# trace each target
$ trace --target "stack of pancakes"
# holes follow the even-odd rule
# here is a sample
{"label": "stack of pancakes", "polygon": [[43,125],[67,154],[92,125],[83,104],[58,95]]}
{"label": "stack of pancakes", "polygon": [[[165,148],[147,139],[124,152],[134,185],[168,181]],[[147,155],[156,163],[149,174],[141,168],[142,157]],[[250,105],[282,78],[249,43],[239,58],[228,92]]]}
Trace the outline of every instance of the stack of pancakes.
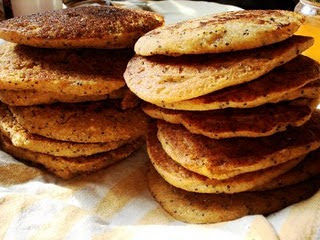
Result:
{"label": "stack of pancakes", "polygon": [[147,117],[137,105],[138,101],[126,87],[123,76],[127,63],[133,55],[133,46],[136,40],[145,33],[163,24],[163,18],[156,14],[143,11],[136,11],[112,7],[84,7],[49,12],[11,19],[0,23],[0,37],[13,43],[6,42],[0,46],[0,112],[0,129],[3,150],[18,158],[40,164],[59,177],[67,179],[82,173],[92,172],[107,166],[127,157],[143,144],[147,126]]}
{"label": "stack of pancakes", "polygon": [[169,214],[182,221],[196,223],[210,223],[230,220],[250,214],[267,214],[278,210],[312,195],[319,188],[320,160],[320,111],[315,110],[318,103],[320,80],[320,64],[300,54],[313,44],[313,38],[293,35],[303,22],[303,17],[292,12],[275,10],[273,11],[241,11],[213,15],[155,29],[139,39],[135,46],[136,56],[131,59],[124,76],[127,84],[131,91],[144,100],[143,111],[158,121],[149,126],[147,146],[152,165],[148,174],[149,186],[154,197]]}

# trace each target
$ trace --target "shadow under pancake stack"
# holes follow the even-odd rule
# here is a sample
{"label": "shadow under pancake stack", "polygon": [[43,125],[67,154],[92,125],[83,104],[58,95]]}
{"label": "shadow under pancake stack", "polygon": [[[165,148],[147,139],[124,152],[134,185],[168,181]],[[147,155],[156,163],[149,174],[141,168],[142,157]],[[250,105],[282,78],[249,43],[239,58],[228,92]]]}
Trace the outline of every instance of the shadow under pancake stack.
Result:
{"label": "shadow under pancake stack", "polygon": [[135,46],[136,55],[130,61],[124,76],[129,89],[146,102],[142,104],[143,111],[156,120],[149,127],[147,142],[148,153],[152,164],[148,173],[149,188],[153,196],[168,213],[178,220],[193,223],[212,223],[230,220],[252,214],[269,214],[311,196],[319,189],[320,161],[320,111],[316,110],[319,98],[320,80],[320,64],[300,54],[313,44],[313,38],[293,35],[303,22],[303,17],[292,12],[282,11],[240,11],[209,16],[155,29],[139,39]]}
{"label": "shadow under pancake stack", "polygon": [[138,106],[139,101],[125,86],[123,75],[129,60],[133,55],[133,46],[137,39],[145,33],[163,24],[163,18],[153,13],[110,7],[83,7],[81,8],[60,10],[11,19],[0,23],[0,37],[8,41],[0,45],[0,125],[2,148],[14,157],[42,165],[49,171],[62,178],[68,179],[77,175],[98,170],[127,157],[144,143],[147,126],[147,117]]}

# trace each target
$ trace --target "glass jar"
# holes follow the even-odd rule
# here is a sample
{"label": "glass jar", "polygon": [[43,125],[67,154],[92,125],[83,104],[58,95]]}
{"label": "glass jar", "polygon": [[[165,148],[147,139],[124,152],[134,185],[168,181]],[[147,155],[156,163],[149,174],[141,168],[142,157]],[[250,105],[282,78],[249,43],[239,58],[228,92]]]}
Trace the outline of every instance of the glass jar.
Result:
{"label": "glass jar", "polygon": [[295,12],[297,12],[301,14],[307,16],[306,21],[299,29],[296,33],[297,35],[301,35],[310,36],[314,37],[315,41],[314,45],[306,51],[303,54],[312,58],[320,62],[320,1],[318,0],[308,1],[310,0],[300,0],[300,2],[296,5],[295,10]]}

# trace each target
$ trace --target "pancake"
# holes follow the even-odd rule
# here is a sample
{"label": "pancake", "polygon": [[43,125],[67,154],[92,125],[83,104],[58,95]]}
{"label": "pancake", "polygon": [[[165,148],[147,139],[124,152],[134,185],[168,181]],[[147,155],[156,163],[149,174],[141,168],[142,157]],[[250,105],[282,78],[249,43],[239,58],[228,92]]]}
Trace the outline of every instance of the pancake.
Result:
{"label": "pancake", "polygon": [[15,91],[13,90],[0,90],[0,101],[10,106],[28,106],[44,104],[49,104],[58,102],[73,103],[83,102],[96,101],[110,99],[121,99],[121,108],[126,109],[136,107],[141,101],[129,90],[125,87],[124,87],[105,95],[89,95],[83,96],[60,94],[40,91],[30,90]]}
{"label": "pancake", "polygon": [[144,103],[142,107],[144,112],[153,118],[160,119],[175,124],[181,124],[192,133],[199,134],[215,139],[237,137],[258,137],[269,136],[277,132],[285,131],[290,126],[300,126],[310,119],[313,110],[318,104],[318,99],[313,100],[309,99],[305,99],[301,100],[295,100],[291,102],[283,102],[275,104],[267,104],[256,108],[246,109],[228,109],[205,111],[198,112],[164,109],[148,103]]}
{"label": "pancake", "polygon": [[288,171],[298,164],[299,162],[303,160],[304,156],[294,159],[279,165],[255,172],[242,174],[235,177],[224,180],[217,180],[208,178],[188,170],[184,168],[169,157],[162,148],[161,144],[157,138],[157,130],[155,125],[149,127],[147,142],[147,150],[153,166],[157,171],[167,182],[176,187],[188,191],[202,193],[227,193],[231,194],[239,192],[247,191],[253,188],[264,184],[276,177]]}
{"label": "pancake", "polygon": [[189,223],[213,223],[232,220],[248,215],[258,214],[262,214],[266,215],[277,211],[297,202],[301,201],[310,197],[319,189],[320,183],[320,179],[316,178],[303,183],[274,190],[259,192],[246,192],[234,194],[209,194],[188,192],[174,187],[168,183],[158,174],[153,167],[148,173],[148,182],[150,191],[157,202],[172,216],[178,220]]}
{"label": "pancake", "polygon": [[306,93],[301,93],[299,89],[317,80],[320,80],[320,65],[315,61],[305,56],[299,55],[299,56],[287,63],[277,68],[253,81],[230,87],[202,96],[188,100],[171,103],[164,103],[159,105],[159,106],[170,109],[201,111],[225,108],[250,108],[259,106],[271,102],[275,103],[284,100],[289,100],[291,93],[300,97],[305,97]]}
{"label": "pancake", "polygon": [[10,139],[11,142],[14,146],[32,151],[51,155],[56,156],[69,157],[75,157],[92,155],[97,153],[106,152],[117,148],[127,143],[126,141],[122,141],[105,143],[78,143],[62,141],[54,140],[30,133],[20,125],[16,121],[7,107],[2,104],[0,107],[0,130],[3,135]]}
{"label": "pancake", "polygon": [[256,49],[229,53],[198,55],[187,55],[179,57],[156,56],[146,57],[135,55],[129,62],[124,75],[125,80],[130,90],[143,100],[155,104],[176,102],[194,98],[214,92],[227,87],[251,81],[269,72],[276,67],[289,61],[311,46],[314,41],[312,37],[294,36],[285,41]]}
{"label": "pancake", "polygon": [[158,137],[166,153],[175,161],[187,169],[207,177],[221,180],[233,177],[240,174],[259,170],[278,165],[287,161],[306,154],[320,147],[320,111],[315,111],[309,121],[300,127],[291,128],[284,132],[278,133],[271,136],[258,138],[245,138],[213,139],[200,135],[193,134],[180,125],[171,124],[158,120]]}
{"label": "pancake", "polygon": [[44,105],[25,107],[9,107],[18,123],[30,133],[57,140],[88,143],[96,143],[124,141],[137,138],[146,134],[148,117],[138,108],[129,109],[125,111],[121,110],[119,101],[110,101],[68,104],[66,103],[59,103],[48,105]]}
{"label": "pancake", "polygon": [[154,13],[114,7],[100,7],[92,7],[70,8],[55,11],[51,11],[13,18],[0,23],[0,37],[8,41],[31,46],[45,48],[125,48],[132,47],[138,38],[149,31],[164,24],[163,17]]}
{"label": "pancake", "polygon": [[163,55],[176,56],[186,54],[220,53],[255,48],[285,40],[294,34],[304,21],[304,17],[296,13],[287,11],[277,10],[252,10],[250,11],[235,11],[210,15],[165,26],[151,31],[139,39],[135,45],[135,52],[140,55],[149,56],[158,54]]}
{"label": "pancake", "polygon": [[93,172],[99,170],[115,163],[129,156],[136,150],[145,142],[142,138],[137,140],[122,146],[114,150],[98,154],[93,155],[86,157],[69,158],[61,157],[57,157],[50,155],[39,153],[34,152],[24,149],[13,146],[9,139],[3,136],[2,137],[2,146],[4,151],[10,154],[14,157],[20,159],[25,160],[43,165],[48,171],[63,179],[69,179],[76,176],[81,174]]}
{"label": "pancake", "polygon": [[308,154],[306,158],[300,163],[295,167],[286,173],[283,174],[260,186],[258,186],[252,189],[254,191],[261,191],[278,188],[282,187],[296,184],[302,182],[315,176],[320,176],[320,149],[318,149]]}
{"label": "pancake", "polygon": [[110,50],[78,49],[64,50],[35,48],[9,43],[3,43],[0,48],[0,90],[29,90],[44,91],[61,94],[82,96],[91,95],[101,95],[108,94],[124,86],[123,74],[127,64],[132,55],[132,50]]}

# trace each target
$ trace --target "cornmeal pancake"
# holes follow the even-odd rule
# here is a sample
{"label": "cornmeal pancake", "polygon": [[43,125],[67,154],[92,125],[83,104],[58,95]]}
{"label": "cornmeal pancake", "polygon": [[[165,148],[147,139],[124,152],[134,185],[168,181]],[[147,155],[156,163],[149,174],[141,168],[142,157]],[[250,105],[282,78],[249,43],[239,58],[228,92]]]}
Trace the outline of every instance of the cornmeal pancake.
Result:
{"label": "cornmeal pancake", "polygon": [[278,188],[299,183],[315,176],[320,176],[320,151],[318,148],[316,151],[309,153],[305,159],[295,167],[286,173],[283,174],[260,186],[254,188],[251,190],[257,191],[261,191]]}
{"label": "cornmeal pancake", "polygon": [[33,48],[21,45],[10,43],[5,43],[0,46],[0,90],[30,90],[45,91],[53,93],[75,95],[79,96],[108,94],[124,86],[123,74],[127,64],[132,55],[132,50],[108,50],[80,49],[62,50]]}
{"label": "cornmeal pancake", "polygon": [[20,125],[18,124],[7,107],[2,104],[0,107],[0,130],[3,135],[10,139],[11,142],[14,146],[36,152],[47,154],[55,156],[70,157],[75,157],[92,155],[97,153],[106,152],[117,148],[127,143],[126,141],[122,141],[105,143],[78,143],[55,140],[47,138],[34,134],[30,133]]}
{"label": "cornmeal pancake", "polygon": [[162,107],[171,109],[190,110],[197,111],[211,110],[225,108],[250,108],[262,105],[266,103],[274,102],[278,102],[282,100],[288,100],[291,94],[298,95],[295,93],[299,93],[298,97],[305,97],[306,93],[298,90],[312,82],[320,79],[320,65],[315,61],[305,56],[299,55],[299,56],[287,63],[277,68],[253,81],[230,87],[202,96],[188,100],[171,103],[164,103],[159,105]]}
{"label": "cornmeal pancake", "polygon": [[289,61],[311,46],[314,41],[312,37],[294,36],[284,41],[257,49],[229,53],[197,55],[187,55],[179,57],[156,56],[146,57],[135,55],[129,62],[126,70],[124,76],[126,82],[131,91],[144,100],[155,104],[176,102],[194,98],[231,86],[251,81],[269,72],[276,67]]}
{"label": "cornmeal pancake", "polygon": [[237,109],[231,108],[227,109],[196,112],[165,109],[145,102],[142,107],[144,112],[153,118],[160,119],[175,124],[181,124],[192,133],[199,134],[215,139],[237,137],[259,137],[268,136],[278,132],[285,131],[290,126],[300,126],[310,119],[313,110],[318,104],[319,100],[304,99],[302,100],[295,100],[291,102],[283,102],[275,104],[267,104],[259,107],[248,109]]}
{"label": "cornmeal pancake", "polygon": [[183,54],[194,54],[213,53],[230,52],[240,50],[256,48],[284,40],[290,37],[299,27],[304,21],[304,17],[296,13],[287,11],[277,10],[251,10],[247,11],[235,11],[210,15],[165,26],[155,30],[151,31],[139,39],[135,45],[135,52],[140,55],[147,56],[159,54],[162,55],[177,56]]}
{"label": "cornmeal pancake", "polygon": [[279,165],[255,172],[242,174],[235,177],[224,180],[220,180],[210,179],[186,169],[171,159],[162,148],[161,144],[157,138],[157,130],[155,125],[149,127],[147,142],[147,148],[149,156],[154,167],[157,171],[167,182],[176,187],[183,189],[187,191],[203,193],[228,193],[230,194],[240,192],[247,191],[257,186],[265,184],[274,178],[288,171],[295,166],[301,161],[303,160],[304,156],[295,159]]}
{"label": "cornmeal pancake", "polygon": [[34,152],[24,149],[13,146],[9,139],[3,136],[2,137],[2,146],[4,151],[19,159],[25,160],[43,165],[47,170],[55,175],[64,179],[69,179],[76,176],[80,174],[88,173],[96,171],[106,167],[127,157],[140,147],[145,141],[142,139],[137,140],[122,146],[114,150],[85,157],[69,158],[61,157],[57,157],[50,155],[39,153]]}
{"label": "cornmeal pancake", "polygon": [[31,46],[46,48],[125,48],[132,47],[138,38],[149,31],[164,24],[164,19],[159,15],[151,12],[134,10],[114,7],[92,7],[71,8],[55,11],[51,11],[13,18],[0,23],[0,37],[8,41]]}
{"label": "cornmeal pancake", "polygon": [[316,110],[313,114],[310,120],[300,127],[291,128],[284,132],[278,133],[271,136],[258,138],[238,138],[220,139],[218,140],[209,138],[202,135],[193,134],[180,125],[172,124],[158,120],[158,137],[166,153],[175,161],[187,169],[210,178],[220,179],[226,179],[243,173],[256,171],[277,165],[306,154],[320,147],[320,111]]}
{"label": "cornmeal pancake", "polygon": [[320,179],[316,178],[303,183],[298,184],[291,186],[278,189],[260,192],[246,192],[234,194],[210,194],[189,192],[176,188],[168,183],[152,168],[148,173],[148,180],[149,188],[153,196],[160,205],[173,217],[180,221],[191,223],[214,223],[236,219],[247,215],[260,214],[266,215],[284,208],[290,205],[308,198],[312,196],[319,189],[320,183]]}
{"label": "cornmeal pancake", "polygon": [[0,90],[0,101],[8,105],[13,106],[28,106],[44,104],[49,104],[58,102],[73,103],[83,102],[96,101],[110,99],[121,99],[121,105],[122,109],[132,108],[137,106],[141,101],[129,90],[125,87],[124,87],[105,95],[88,95],[84,96],[70,95],[56,93],[31,90],[13,91],[15,90]]}
{"label": "cornmeal pancake", "polygon": [[90,143],[113,142],[134,139],[146,135],[148,117],[138,108],[129,109],[125,111],[121,110],[119,101],[110,101],[99,102],[79,103],[70,104],[64,103],[59,103],[55,104],[25,107],[9,107],[18,123],[30,133],[37,134],[48,138],[65,141]]}

